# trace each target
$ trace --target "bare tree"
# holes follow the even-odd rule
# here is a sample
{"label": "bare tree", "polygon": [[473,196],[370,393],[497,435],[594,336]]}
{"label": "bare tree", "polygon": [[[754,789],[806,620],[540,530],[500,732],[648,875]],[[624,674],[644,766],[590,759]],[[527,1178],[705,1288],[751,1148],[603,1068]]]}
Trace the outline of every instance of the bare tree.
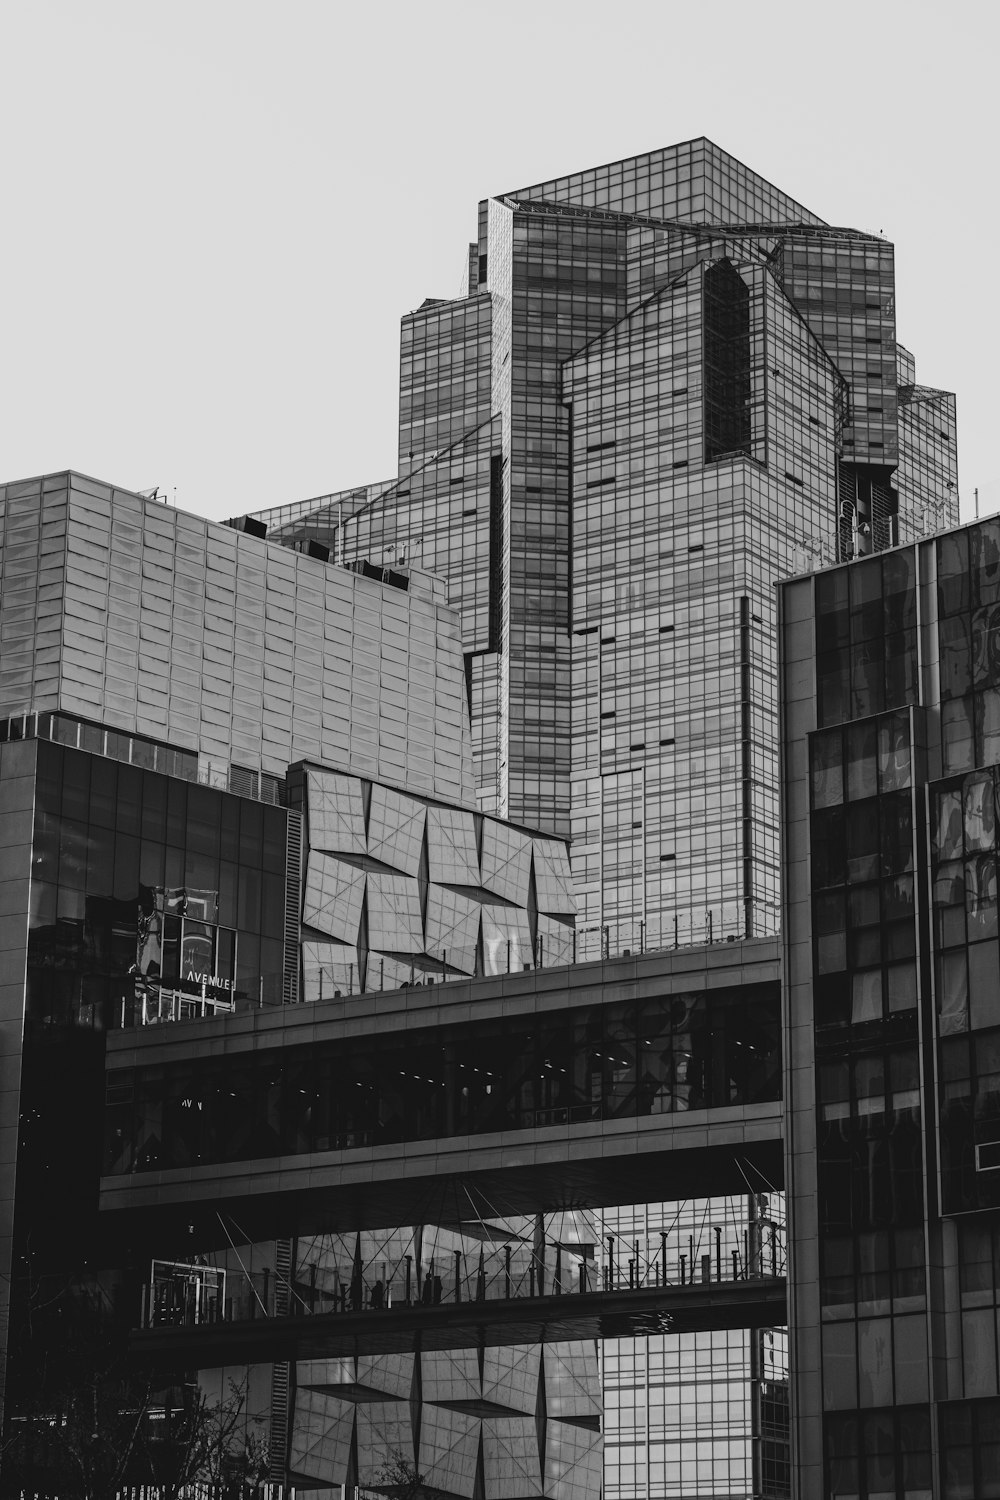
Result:
{"label": "bare tree", "polygon": [[27,1287],[12,1325],[11,1352],[16,1380],[8,1386],[8,1417],[0,1452],[0,1496],[31,1494],[58,1496],[58,1500],[111,1500],[126,1487],[146,1485],[163,1500],[180,1500],[195,1485],[203,1486],[216,1498],[254,1495],[269,1474],[266,1418],[246,1412],[248,1384],[231,1382],[227,1397],[213,1401],[195,1384],[165,1383],[131,1365],[121,1324],[100,1284],[50,1279]]}
{"label": "bare tree", "polygon": [[387,1496],[394,1500],[433,1500],[438,1492],[428,1487],[416,1468],[401,1452],[394,1451],[387,1462],[379,1469],[374,1484],[358,1488],[366,1500],[384,1500]]}

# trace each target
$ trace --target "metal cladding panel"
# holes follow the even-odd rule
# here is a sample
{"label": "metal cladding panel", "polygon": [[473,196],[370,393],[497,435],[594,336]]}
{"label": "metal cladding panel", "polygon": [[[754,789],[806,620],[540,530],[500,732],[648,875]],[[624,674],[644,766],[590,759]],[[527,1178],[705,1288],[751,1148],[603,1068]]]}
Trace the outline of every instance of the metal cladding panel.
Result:
{"label": "metal cladding panel", "polygon": [[[483,855],[480,863],[475,815],[463,808],[427,803],[377,783],[309,766],[305,772],[309,842],[305,866],[303,922],[314,931],[303,947],[303,999],[314,1000],[344,989],[383,990],[412,982],[420,976],[473,975],[481,962],[484,973],[515,972],[535,962],[569,962],[573,955],[575,902],[571,891],[568,852],[560,841],[533,835],[492,818],[482,819]],[[532,867],[537,895],[537,912],[531,898]]]}
{"label": "metal cladding panel", "polygon": [[0,668],[0,714],[55,709],[192,750],[220,770],[234,763],[281,777],[295,760],[311,758],[467,806],[475,805],[464,670],[458,625],[451,612],[421,590],[406,591],[72,474],[0,488],[3,664]]}

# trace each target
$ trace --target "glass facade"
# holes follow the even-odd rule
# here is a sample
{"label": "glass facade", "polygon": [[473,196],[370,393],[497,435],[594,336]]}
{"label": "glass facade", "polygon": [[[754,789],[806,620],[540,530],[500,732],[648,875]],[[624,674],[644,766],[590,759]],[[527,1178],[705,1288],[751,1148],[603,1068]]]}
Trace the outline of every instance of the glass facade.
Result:
{"label": "glass facade", "polygon": [[[914,360],[896,345],[893,245],[875,236],[832,227],[710,142],[701,139],[510,192],[482,203],[465,298],[428,306],[403,322],[399,485],[372,501],[369,520],[334,531],[352,554],[388,563],[404,542],[445,573],[462,613],[480,807],[571,836],[581,958],[777,932],[779,915],[777,633],[774,580],[837,559],[875,553],[957,518],[953,400],[916,384]],[[829,641],[828,724],[840,723],[836,692],[868,699],[866,717],[912,702],[913,624],[891,613],[859,643],[844,681],[840,640]],[[488,443],[492,526],[457,512],[449,494],[463,450]],[[894,998],[912,954],[880,958],[879,981]],[[431,516],[409,466],[445,442],[425,466],[436,494]],[[857,975],[874,1005],[875,961]]]}
{"label": "glass facade", "polygon": [[[547,1343],[297,1362],[290,1465],[302,1484],[378,1485],[380,1471],[402,1458],[437,1493],[448,1495],[548,1495],[554,1500],[588,1500],[599,1492],[601,1463],[600,1392],[593,1353],[579,1343]],[[585,1215],[562,1213],[531,1218],[486,1219],[470,1225],[424,1224],[382,1232],[308,1237],[299,1241],[295,1273],[312,1309],[323,1311],[363,1304],[383,1307],[407,1296],[419,1303],[454,1299],[458,1280],[462,1300],[487,1299],[539,1283],[550,1288],[561,1274],[575,1286],[579,1264],[594,1265],[595,1234]]]}
{"label": "glass facade", "polygon": [[[102,1108],[105,1031],[279,1003],[287,987],[284,942],[287,811],[40,738],[34,743],[35,765],[22,1022],[18,1211],[21,1216],[18,1249],[37,1270],[68,1262],[77,1269],[94,1252]],[[76,1226],[73,1248],[64,1244],[67,1214]],[[297,952],[288,955],[294,973]]]}
{"label": "glass facade", "polygon": [[[787,1336],[783,1329],[715,1331],[636,1340],[605,1340],[600,1347],[605,1429],[604,1500],[644,1500],[652,1494],[682,1500],[692,1497],[768,1496],[777,1500],[790,1495]],[[713,1275],[717,1265],[749,1262],[766,1274],[784,1274],[784,1195],[765,1193],[738,1199],[714,1199],[665,1205],[643,1205],[602,1214],[601,1239],[605,1245],[609,1228],[618,1240],[618,1257],[637,1255],[641,1266],[662,1256],[672,1264],[683,1260],[694,1274],[703,1275],[706,1256]]]}
{"label": "glass facade", "polygon": [[[918,1493],[907,1472],[880,1468],[889,1429],[868,1411],[988,1396],[979,1365],[968,1389],[921,1387],[916,1349],[936,1336],[915,1290],[952,1251],[916,1243],[937,1202],[983,1207],[993,1166],[994,849],[986,823],[1000,726],[993,658],[995,540],[989,527],[933,551],[934,599],[921,596],[912,552],[882,551],[957,515],[953,399],[917,383],[913,359],[896,344],[893,247],[877,237],[830,226],[704,139],[512,192],[482,204],[463,297],[427,303],[403,321],[398,476],[268,513],[283,548],[267,547],[245,520],[223,529],[72,474],[0,489],[0,713],[9,745],[42,713],[57,744],[40,745],[27,961],[29,1025],[84,1047],[108,1025],[224,1010],[263,999],[269,971],[297,987],[286,811],[224,792],[275,787],[293,760],[340,768],[310,774],[301,958],[304,999],[364,990],[569,958],[572,897],[555,842],[572,834],[581,920],[571,956],[587,958],[776,932],[780,906],[776,578],[839,558],[868,559],[821,578],[811,602],[820,638],[805,656],[817,693],[796,751],[814,756],[802,772],[803,969],[816,1000],[791,1019],[809,1032],[807,1065],[793,1047],[788,1076],[824,1109],[821,1163],[804,1196],[826,1373],[810,1375],[832,1415],[818,1465],[875,1453],[858,1494]],[[135,1170],[372,1137],[486,1131],[494,1119],[558,1123],[583,1109],[625,1118],[771,1094],[777,1054],[771,1020],[713,998],[703,1012],[565,1014],[561,1031],[483,1033],[496,1055],[458,1031],[413,1080],[388,1037],[344,1051],[372,1082],[369,1111],[327,1057],[293,1058],[299,1095],[265,1051],[230,1092],[201,1060],[181,1097],[142,1077],[111,1158]],[[695,1468],[649,1418],[643,1459],[619,1453],[620,1494],[745,1493],[782,1479],[747,1463],[745,1404],[705,1383],[724,1433]],[[939,1102],[949,1128],[938,1182],[914,1162]],[[927,854],[929,782],[941,839]],[[462,1092],[463,1047],[480,1080]],[[185,758],[161,767],[158,744]]]}
{"label": "glass facade", "polygon": [[[105,1336],[116,1346],[139,1316],[132,1229],[110,1231],[98,1208],[107,1034],[138,1026],[204,1058],[211,1053],[209,1019],[307,998],[340,973],[340,899],[323,906],[325,861],[360,873],[362,916],[353,951],[378,950],[380,983],[407,984],[413,961],[406,934],[452,973],[462,973],[470,911],[476,920],[469,971],[557,960],[572,949],[572,900],[565,846],[475,816],[460,628],[439,580],[419,569],[331,568],[320,544],[296,556],[237,525],[222,528],[70,473],[0,487],[0,829],[2,1104],[11,1129],[0,1132],[0,1318],[13,1330],[0,1367],[0,1397],[9,1355],[16,1370],[15,1411],[52,1413],[62,1397],[26,1382],[28,1325],[34,1296],[50,1296],[45,1328],[96,1304],[111,1310]],[[353,833],[334,795],[307,803],[299,770],[294,808],[287,805],[289,758],[327,747],[361,816]],[[290,1409],[280,1366],[252,1376],[255,1391],[269,1389],[274,1478],[284,1479]],[[204,1245],[224,1270],[264,1262],[285,1267],[281,1300],[288,1301],[288,1242],[234,1248]],[[192,1105],[172,1096],[161,1113],[163,1154],[198,1155],[191,1128]],[[257,1137],[256,1103],[237,1090],[224,1123],[235,1139]],[[303,895],[316,927],[302,940]],[[310,820],[316,837],[317,871],[308,866]],[[314,768],[324,791],[338,778]],[[377,486],[353,498],[363,506]]]}
{"label": "glass facade", "polygon": [[778,1099],[780,1062],[777,985],[763,985],[730,990],[702,991],[552,1013],[392,1032],[270,1052],[265,1047],[243,1057],[193,1058],[184,1066],[116,1071],[115,1100],[108,1105],[105,1172],[142,1171],[524,1129],[608,1119],[627,1119]]}
{"label": "glass facade", "polygon": [[[1000,590],[1000,523],[994,519],[788,586],[783,589],[786,792],[790,862],[808,858],[809,883],[786,888],[789,1048],[803,1065],[785,1073],[797,1264],[817,1269],[816,1283],[800,1269],[795,1394],[800,1472],[814,1467],[830,1497],[978,1496],[1000,1492],[1000,1463],[987,1427],[1000,1392],[996,1328],[1000,1137],[1000,979],[996,875],[1000,750],[992,722],[1000,677],[992,633]],[[796,1154],[807,1115],[817,1143],[811,1163]],[[810,1439],[822,1412],[823,1450]],[[820,1338],[823,1359],[810,1359],[810,1342]]]}
{"label": "glass facade", "polygon": [[711,143],[699,140],[508,193],[480,205],[478,250],[464,298],[429,302],[402,322],[399,480],[347,518],[326,505],[287,524],[283,510],[267,513],[287,540],[325,523],[330,544],[390,566],[402,553],[443,574],[462,617],[480,808],[573,837],[582,952],[622,951],[776,931],[778,903],[774,578],[828,561],[879,551],[907,536],[957,519],[953,400],[917,384],[912,356],[896,347],[893,246],[875,236],[830,226]]}
{"label": "glass facade", "polygon": [[89,1026],[104,1030],[155,1017],[162,1009],[161,991],[230,1009],[280,1001],[284,968],[284,915],[287,811],[41,740],[38,749],[26,1012],[29,1027]]}

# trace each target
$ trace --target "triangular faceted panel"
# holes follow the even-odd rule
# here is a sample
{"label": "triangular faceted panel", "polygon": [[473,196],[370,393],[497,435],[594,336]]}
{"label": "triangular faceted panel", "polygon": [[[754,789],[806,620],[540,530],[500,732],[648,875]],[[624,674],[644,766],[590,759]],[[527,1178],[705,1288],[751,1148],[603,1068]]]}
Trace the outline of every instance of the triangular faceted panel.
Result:
{"label": "triangular faceted panel", "polygon": [[449,1494],[471,1498],[474,1493],[481,1425],[478,1418],[436,1406],[425,1401],[422,1412],[420,1431],[419,1472],[425,1484],[445,1491]]}
{"label": "triangular faceted panel", "polygon": [[361,781],[357,778],[332,772],[309,770],[306,777],[307,789],[309,841],[311,849],[347,855],[366,855],[367,847]]}
{"label": "triangular faceted panel", "polygon": [[298,1388],[295,1395],[289,1455],[290,1467],[297,1473],[327,1484],[342,1484],[346,1482],[355,1410],[353,1404],[316,1391]]}

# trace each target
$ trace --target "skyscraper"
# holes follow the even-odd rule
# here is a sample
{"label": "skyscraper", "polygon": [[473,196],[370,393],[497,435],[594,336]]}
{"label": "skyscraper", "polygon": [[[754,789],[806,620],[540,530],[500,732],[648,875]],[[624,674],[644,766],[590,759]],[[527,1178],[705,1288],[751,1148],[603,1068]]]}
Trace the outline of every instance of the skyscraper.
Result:
{"label": "skyscraper", "polygon": [[283,538],[321,537],[341,555],[391,563],[404,556],[448,577],[450,600],[461,612],[480,806],[572,837],[583,954],[775,932],[778,912],[774,578],[885,547],[957,519],[954,397],[916,384],[913,358],[896,343],[893,245],[873,234],[831,226],[704,138],[498,196],[480,204],[478,241],[469,247],[469,280],[457,300],[429,300],[402,321],[398,479],[262,514]]}
{"label": "skyscraper", "polygon": [[[580,957],[777,932],[779,907],[776,578],[902,544],[958,519],[954,396],[917,384],[913,356],[897,342],[893,246],[878,235],[830,225],[707,140],[700,139],[484,200],[459,297],[428,300],[402,322],[398,478],[260,514],[276,533],[391,566],[405,557],[445,576],[462,622],[479,806],[571,836]],[[624,1423],[633,1460],[604,1471],[609,1497],[698,1494],[696,1468],[664,1469],[652,1446],[676,1435],[637,1393],[632,1354],[613,1406],[645,1412]],[[702,1476],[714,1493],[746,1494],[751,1465],[745,1456]],[[718,1406],[717,1426],[744,1442],[743,1420]],[[733,1338],[701,1363],[729,1369]],[[760,1356],[748,1335],[738,1360],[746,1373]],[[654,1225],[647,1208],[632,1222]]]}

